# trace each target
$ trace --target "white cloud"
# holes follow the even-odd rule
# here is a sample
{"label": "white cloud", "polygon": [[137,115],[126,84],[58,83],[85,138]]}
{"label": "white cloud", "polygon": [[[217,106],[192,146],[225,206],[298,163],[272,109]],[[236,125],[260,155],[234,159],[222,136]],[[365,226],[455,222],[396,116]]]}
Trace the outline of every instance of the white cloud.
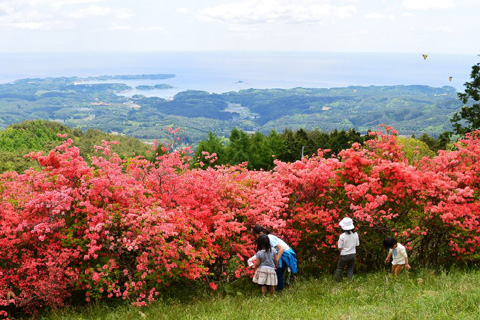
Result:
{"label": "white cloud", "polygon": [[74,12],[69,15],[71,18],[75,18],[80,19],[89,18],[93,16],[104,16],[110,14],[112,10],[110,7],[103,7],[95,5],[91,5],[87,7],[80,9]]}
{"label": "white cloud", "polygon": [[7,27],[18,29],[41,30],[42,29],[47,30],[51,28],[52,27],[48,24],[44,22],[16,22],[14,23],[5,24],[6,28]]}
{"label": "white cloud", "polygon": [[109,30],[116,31],[128,31],[132,30],[132,27],[131,26],[123,25],[114,25],[109,27]]}
{"label": "white cloud", "polygon": [[440,32],[446,34],[452,34],[453,32],[452,28],[448,26],[443,25],[441,26],[429,27],[428,29],[429,31]]}
{"label": "white cloud", "polygon": [[379,13],[373,12],[366,14],[365,17],[367,19],[384,19],[385,17],[385,15]]}
{"label": "white cloud", "polygon": [[392,14],[390,14],[388,15],[375,12],[373,12],[366,14],[365,17],[367,19],[378,20],[389,19],[393,19],[396,17]]}
{"label": "white cloud", "polygon": [[403,0],[403,1],[402,5],[407,9],[415,10],[424,9],[446,9],[455,7],[454,1],[450,0]]}
{"label": "white cloud", "polygon": [[43,17],[38,16],[34,14],[29,14],[31,15],[21,16],[17,15],[8,17],[7,19],[0,19],[0,27],[6,29],[34,30],[51,30],[55,29],[60,30],[70,29],[73,27],[70,23],[59,20],[55,20]]}
{"label": "white cloud", "polygon": [[118,19],[130,19],[133,15],[131,11],[127,9],[116,9],[115,11],[114,9],[115,15],[115,17]]}
{"label": "white cloud", "polygon": [[177,8],[176,11],[178,13],[184,14],[188,12],[188,9],[184,7],[179,7],[181,8]]}
{"label": "white cloud", "polygon": [[18,3],[8,2],[4,2],[0,4],[0,12],[3,12],[0,15],[0,28],[9,29],[38,30],[48,30],[53,28],[58,23],[53,16],[43,13],[38,11],[33,8],[28,8],[24,10],[19,10]]}
{"label": "white cloud", "polygon": [[97,3],[105,0],[53,0],[55,1],[49,0],[5,0],[1,3],[7,3],[12,5],[18,8],[38,8],[42,7],[44,8],[49,7],[57,9],[65,6],[83,4]]}
{"label": "white cloud", "polygon": [[137,27],[136,30],[141,31],[165,31],[167,30],[163,27],[157,26],[147,26],[143,27]]}
{"label": "white cloud", "polygon": [[0,16],[3,16],[13,14],[15,11],[14,7],[8,3],[0,3]]}
{"label": "white cloud", "polygon": [[244,1],[219,5],[201,10],[200,16],[206,20],[237,24],[261,24],[277,22],[290,23],[319,23],[347,18],[353,15],[356,11],[356,7],[351,4],[342,5],[332,4],[327,0],[318,1],[308,0],[296,0],[295,2],[283,0],[244,0]]}
{"label": "white cloud", "polygon": [[69,17],[79,19],[84,19],[94,17],[110,15],[114,15],[118,19],[129,19],[132,15],[130,11],[125,9],[113,9],[109,7],[105,7],[94,5],[90,5],[90,6],[83,8],[69,14]]}
{"label": "white cloud", "polygon": [[[48,1],[48,0],[44,2],[46,2],[49,4],[53,7],[57,8],[70,5],[82,4],[95,3],[101,2],[103,0],[64,0]],[[41,0],[36,0],[39,1],[43,1]]]}
{"label": "white cloud", "polygon": [[159,26],[136,26],[136,27],[129,25],[114,25],[110,27],[109,26],[109,30],[116,31],[159,31],[164,32],[167,30],[163,27]]}
{"label": "white cloud", "polygon": [[0,27],[1,26],[8,29],[35,30],[65,30],[73,28],[70,23],[59,20],[32,20],[30,21],[25,21],[21,22],[17,21],[7,22],[0,23]]}
{"label": "white cloud", "polygon": [[11,29],[36,30],[50,30],[73,29],[80,26],[74,21],[77,19],[85,19],[99,17],[105,17],[103,24],[106,24],[113,19],[117,19],[123,20],[131,18],[133,14],[129,9],[119,7],[113,8],[97,4],[105,0],[4,0],[0,0],[0,28]]}
{"label": "white cloud", "polygon": [[233,24],[229,26],[229,30],[238,33],[245,33],[245,35],[249,35],[254,34],[257,27],[255,25],[249,24],[240,25],[238,24]]}

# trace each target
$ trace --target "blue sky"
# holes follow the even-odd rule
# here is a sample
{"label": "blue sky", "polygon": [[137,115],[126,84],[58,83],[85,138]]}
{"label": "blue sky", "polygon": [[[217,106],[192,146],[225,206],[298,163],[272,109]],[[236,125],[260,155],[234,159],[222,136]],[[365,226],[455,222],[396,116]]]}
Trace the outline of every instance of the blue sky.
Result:
{"label": "blue sky", "polygon": [[452,53],[476,54],[480,53],[480,1],[476,0],[269,0],[176,0],[172,1],[158,0],[0,0],[0,52],[23,52],[116,51],[291,51]]}

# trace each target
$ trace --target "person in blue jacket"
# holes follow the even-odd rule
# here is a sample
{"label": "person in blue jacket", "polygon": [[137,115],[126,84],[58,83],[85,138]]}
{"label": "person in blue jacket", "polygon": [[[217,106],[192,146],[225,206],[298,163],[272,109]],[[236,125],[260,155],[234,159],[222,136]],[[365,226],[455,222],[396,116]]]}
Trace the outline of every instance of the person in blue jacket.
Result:
{"label": "person in blue jacket", "polygon": [[276,270],[278,282],[276,290],[278,291],[282,291],[284,286],[284,273],[287,268],[288,267],[292,273],[297,273],[298,270],[297,265],[297,261],[296,254],[283,240],[272,234],[266,229],[260,225],[257,224],[253,227],[252,232],[256,240],[262,234],[267,235],[270,241],[271,246],[275,248],[278,252],[276,259],[277,259],[278,263],[278,267]]}

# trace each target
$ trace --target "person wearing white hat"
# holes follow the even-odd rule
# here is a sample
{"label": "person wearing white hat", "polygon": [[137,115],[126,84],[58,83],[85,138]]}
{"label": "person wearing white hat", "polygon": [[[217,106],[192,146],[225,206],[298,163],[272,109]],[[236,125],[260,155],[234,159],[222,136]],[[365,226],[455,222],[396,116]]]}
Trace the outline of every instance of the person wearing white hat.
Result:
{"label": "person wearing white hat", "polygon": [[356,247],[359,246],[359,239],[357,234],[354,229],[355,227],[352,219],[347,217],[346,217],[341,220],[339,224],[343,231],[339,238],[337,247],[340,251],[340,256],[338,262],[335,278],[337,282],[341,280],[343,271],[346,266],[347,270],[347,278],[351,281],[353,277],[353,272],[356,256]]}

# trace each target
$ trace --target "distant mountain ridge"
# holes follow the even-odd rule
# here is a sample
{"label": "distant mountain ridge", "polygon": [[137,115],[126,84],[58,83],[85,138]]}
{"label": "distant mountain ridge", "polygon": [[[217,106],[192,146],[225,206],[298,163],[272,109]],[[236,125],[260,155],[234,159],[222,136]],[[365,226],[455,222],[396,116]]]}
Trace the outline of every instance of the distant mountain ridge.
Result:
{"label": "distant mountain ridge", "polygon": [[[296,129],[302,127],[307,129],[318,128],[324,131],[353,128],[361,132],[377,129],[379,124],[391,125],[404,135],[427,133],[434,136],[451,128],[449,117],[462,106],[453,87],[436,88],[418,85],[402,86],[354,86],[339,88],[250,89],[220,94],[191,90],[180,92],[171,99],[166,99],[136,95],[130,98],[118,95],[121,91],[133,89],[121,81],[135,78],[154,80],[162,80],[175,75],[169,74],[152,75],[123,75],[80,78],[76,77],[35,79],[24,79],[0,85],[0,128],[26,120],[41,119],[57,121],[70,127],[83,129],[94,128],[144,139],[162,138],[166,136],[163,128],[172,126],[183,128],[185,142],[192,143],[204,139],[210,131],[220,135],[227,135],[233,127],[248,131],[260,131],[266,133],[272,130],[280,131],[286,128]],[[82,83],[86,79],[107,80],[107,83]]]}

